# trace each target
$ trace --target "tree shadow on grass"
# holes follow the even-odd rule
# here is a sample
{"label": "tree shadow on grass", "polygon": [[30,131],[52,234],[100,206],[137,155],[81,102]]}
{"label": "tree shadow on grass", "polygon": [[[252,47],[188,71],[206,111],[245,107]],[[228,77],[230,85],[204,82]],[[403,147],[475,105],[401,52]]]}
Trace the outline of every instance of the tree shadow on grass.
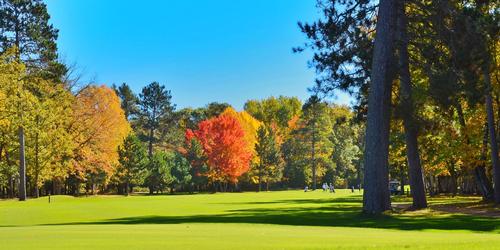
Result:
{"label": "tree shadow on grass", "polygon": [[[302,226],[322,226],[343,227],[376,228],[406,230],[425,230],[429,229],[448,230],[467,230],[481,232],[500,232],[500,219],[457,214],[445,215],[387,215],[371,216],[360,213],[360,197],[342,197],[344,198],[311,200],[303,199],[274,201],[269,203],[310,204],[315,206],[286,207],[282,208],[270,208],[228,209],[224,213],[218,214],[183,216],[143,216],[118,218],[100,221],[67,223],[58,225],[77,225],[128,224],[171,224],[194,223],[245,223]],[[240,204],[270,204],[268,203],[244,203],[232,203],[236,207]]]}

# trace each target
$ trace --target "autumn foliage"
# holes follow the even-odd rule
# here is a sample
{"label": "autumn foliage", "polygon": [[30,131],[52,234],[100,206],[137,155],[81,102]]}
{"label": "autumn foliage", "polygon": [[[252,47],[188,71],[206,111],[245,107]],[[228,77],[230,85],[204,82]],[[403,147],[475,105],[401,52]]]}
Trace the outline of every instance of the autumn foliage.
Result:
{"label": "autumn foliage", "polygon": [[252,152],[245,139],[245,133],[239,121],[233,116],[229,114],[222,114],[219,116],[200,122],[197,130],[186,130],[186,139],[188,142],[195,138],[200,142],[207,157],[207,161],[209,169],[207,175],[210,181],[215,182],[229,182],[236,183],[238,177],[248,171],[252,157]]}
{"label": "autumn foliage", "polygon": [[81,92],[73,106],[75,122],[72,127],[74,136],[73,140],[76,142],[77,146],[75,150],[74,174],[85,180],[85,174],[96,174],[103,172],[109,176],[113,171],[118,159],[117,149],[131,129],[120,106],[120,101],[114,91],[108,87],[104,86],[90,86]]}

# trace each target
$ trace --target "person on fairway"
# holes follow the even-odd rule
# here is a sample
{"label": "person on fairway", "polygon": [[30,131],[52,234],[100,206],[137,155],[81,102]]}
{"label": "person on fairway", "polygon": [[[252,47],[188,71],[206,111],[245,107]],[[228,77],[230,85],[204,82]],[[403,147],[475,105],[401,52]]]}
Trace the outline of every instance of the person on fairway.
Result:
{"label": "person on fairway", "polygon": [[335,193],[335,189],[334,188],[333,183],[330,183],[329,188],[330,188],[330,192],[333,193]]}

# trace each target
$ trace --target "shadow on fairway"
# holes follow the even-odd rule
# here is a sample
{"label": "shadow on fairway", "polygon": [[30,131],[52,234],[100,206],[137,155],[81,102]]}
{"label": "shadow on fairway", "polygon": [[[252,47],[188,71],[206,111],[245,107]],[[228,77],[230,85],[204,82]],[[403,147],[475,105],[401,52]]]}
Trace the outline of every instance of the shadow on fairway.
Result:
{"label": "shadow on fairway", "polygon": [[81,222],[57,224],[58,225],[103,224],[170,224],[193,223],[248,223],[305,226],[325,226],[393,229],[404,230],[422,230],[431,229],[454,230],[468,230],[482,232],[495,231],[500,228],[500,219],[453,214],[448,216],[402,215],[390,215],[370,216],[359,213],[361,196],[344,198],[328,199],[317,199],[313,200],[305,199],[285,200],[269,202],[252,202],[232,203],[227,205],[237,206],[241,204],[275,204],[279,203],[298,204],[310,204],[314,206],[275,208],[229,209],[224,214],[183,216],[149,216],[129,217],[90,222]]}

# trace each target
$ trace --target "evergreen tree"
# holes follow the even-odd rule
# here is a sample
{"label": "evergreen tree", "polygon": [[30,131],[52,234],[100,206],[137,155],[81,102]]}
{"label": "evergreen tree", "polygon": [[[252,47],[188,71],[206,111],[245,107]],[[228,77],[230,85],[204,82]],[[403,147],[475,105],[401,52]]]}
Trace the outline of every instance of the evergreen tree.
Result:
{"label": "evergreen tree", "polygon": [[115,171],[115,176],[119,184],[123,185],[123,190],[126,195],[128,195],[134,185],[141,185],[144,181],[146,171],[147,161],[147,156],[145,148],[141,142],[135,134],[129,134],[125,139],[122,145],[118,147],[119,164]]}
{"label": "evergreen tree", "polygon": [[405,132],[406,150],[408,164],[411,193],[413,198],[413,208],[418,209],[427,207],[427,204],[420,157],[418,146],[418,126],[417,119],[415,119],[415,107],[412,94],[412,81],[410,72],[408,46],[407,19],[405,8],[407,1],[399,1],[397,4],[397,33],[398,43],[397,45],[399,61],[400,103],[402,109],[401,113],[403,117],[403,123]]}
{"label": "evergreen tree", "polygon": [[148,154],[150,158],[153,156],[154,145],[159,142],[161,138],[165,136],[165,135],[171,127],[173,113],[176,107],[171,102],[172,97],[170,91],[165,89],[165,86],[161,85],[157,82],[153,82],[142,89],[142,91],[139,97],[139,101],[138,124],[141,130],[142,136],[148,143]]}
{"label": "evergreen tree", "polygon": [[200,142],[195,138],[189,139],[191,140],[186,140],[184,148],[184,157],[189,161],[190,165],[190,169],[189,171],[192,179],[191,181],[192,185],[196,186],[200,190],[202,185],[206,185],[208,182],[207,172],[208,170],[207,161],[207,157]]}
{"label": "evergreen tree", "polygon": [[123,83],[118,87],[114,85],[113,84],[113,88],[119,97],[121,101],[121,106],[124,111],[125,115],[125,116],[129,122],[135,119],[135,117],[138,113],[138,98],[133,92],[130,87],[127,83]]}
{"label": "evergreen tree", "polygon": [[379,5],[372,65],[370,86],[368,100],[368,105],[365,152],[365,169],[363,207],[364,212],[371,214],[378,213],[391,209],[389,192],[388,187],[388,170],[389,136],[390,111],[393,74],[392,63],[393,65],[396,16],[396,8],[395,1],[391,0],[380,0]]}
{"label": "evergreen tree", "polygon": [[147,171],[147,175],[143,184],[149,188],[149,193],[152,194],[155,192],[161,192],[167,188],[174,180],[171,174],[172,166],[169,162],[172,158],[172,156],[166,153],[162,152],[155,152],[149,159],[146,167]]}
{"label": "evergreen tree", "polygon": [[312,174],[312,187],[314,191],[317,186],[318,176],[318,172],[322,173],[327,169],[331,167],[330,155],[332,146],[329,137],[332,128],[330,120],[328,116],[328,104],[321,102],[317,95],[312,95],[304,105],[301,118],[302,122],[302,128],[298,131],[306,141],[304,143],[310,145],[310,158]]}
{"label": "evergreen tree", "polygon": [[189,162],[184,156],[177,152],[176,152],[171,160],[172,164],[171,172],[173,179],[172,185],[174,186],[176,185],[180,187],[181,190],[187,186],[191,187],[192,177],[190,172],[191,166]]}
{"label": "evergreen tree", "polygon": [[268,190],[270,183],[279,181],[281,178],[283,173],[282,164],[283,160],[282,160],[279,146],[276,139],[276,132],[269,126],[263,125],[258,128],[257,134],[257,141],[255,145],[255,150],[259,160],[257,164],[257,168],[252,172],[257,172],[256,174],[258,178],[258,191],[262,191],[262,185],[265,181],[266,185],[266,190]]}

